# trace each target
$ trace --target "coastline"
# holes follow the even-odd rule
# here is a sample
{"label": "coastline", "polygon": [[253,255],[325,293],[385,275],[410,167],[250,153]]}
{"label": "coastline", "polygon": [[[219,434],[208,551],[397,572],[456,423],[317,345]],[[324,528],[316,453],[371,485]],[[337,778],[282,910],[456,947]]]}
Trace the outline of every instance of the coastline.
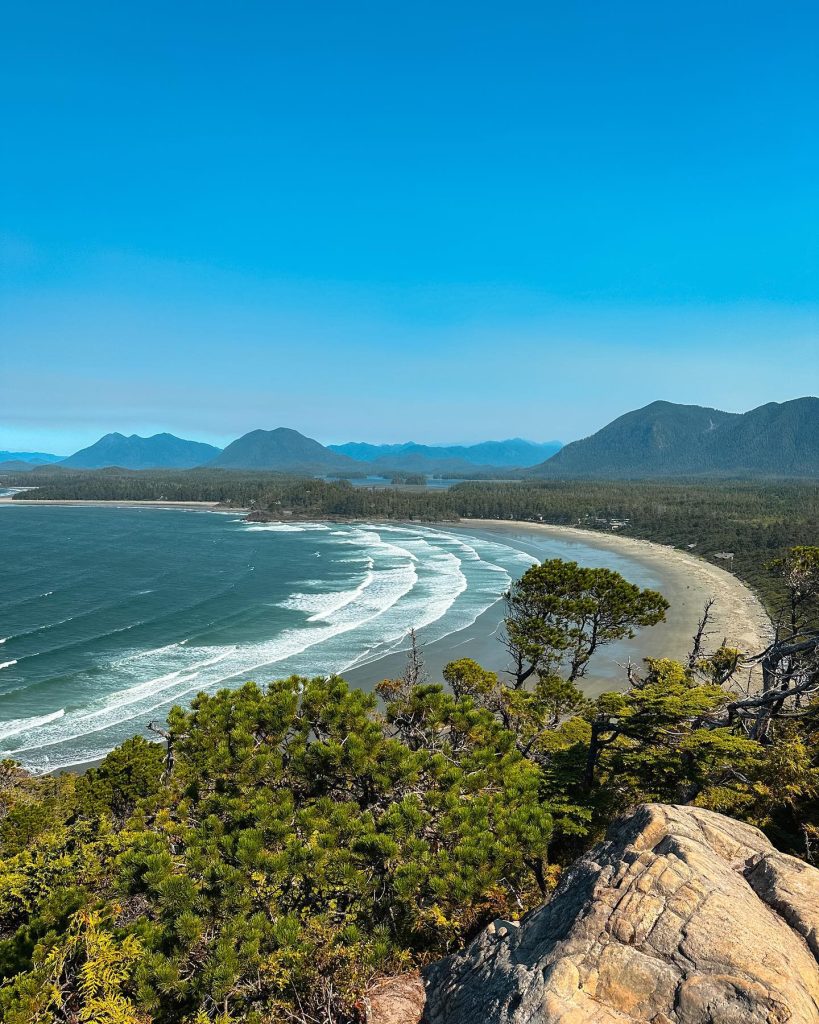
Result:
{"label": "coastline", "polygon": [[[669,580],[673,589],[690,592],[690,600],[699,600],[699,611],[710,596],[715,599],[709,631],[714,641],[725,639],[729,644],[747,652],[761,651],[773,637],[773,626],[761,602],[746,584],[734,574],[694,554],[652,541],[553,524],[479,519],[462,519],[461,524],[503,533],[517,531],[525,533],[532,532],[549,535],[555,538],[622,554],[642,563],[658,575]],[[672,613],[674,608],[673,596],[665,594],[672,602]]]}
{"label": "coastline", "polygon": [[248,511],[243,508],[230,508],[217,501],[207,501],[129,500],[69,499],[15,499],[10,496],[0,496],[0,504],[30,506],[120,507],[135,508],[161,508],[203,510],[217,510],[222,508],[226,511],[241,513]]}
{"label": "coastline", "polygon": [[[634,582],[661,591],[671,604],[666,621],[601,651],[581,686],[591,698],[605,691],[622,689],[626,684],[625,663],[639,664],[645,657],[669,657],[684,661],[706,599],[715,598],[706,649],[713,650],[724,641],[746,653],[758,653],[768,644],[773,628],[759,600],[738,576],[693,554],[650,541],[574,527],[522,521],[465,518],[455,521],[400,523],[396,520],[366,520],[370,525],[425,526],[437,531],[466,535],[472,533],[507,543],[530,555],[532,560],[559,557],[590,565],[609,565]],[[442,667],[452,659],[469,655],[487,668],[502,673],[508,669],[506,652],[499,638],[504,606],[496,600],[469,626],[424,645],[424,655],[431,680],[440,679]],[[65,500],[18,502],[27,507],[40,505],[212,512],[240,516],[246,510],[212,502]],[[406,651],[396,650],[375,661],[341,671],[350,685],[370,691],[379,680],[400,675],[406,659]],[[55,770],[81,774],[100,762],[91,759]],[[757,671],[745,671],[737,681],[740,686],[757,686]],[[11,504],[11,498],[0,499],[3,504]]]}
{"label": "coastline", "polygon": [[[638,664],[643,657],[686,658],[705,600],[716,598],[708,647],[713,649],[725,640],[752,654],[766,647],[772,627],[760,602],[740,579],[731,573],[696,556],[654,542],[569,527],[518,521],[463,519],[456,522],[423,523],[436,530],[466,534],[474,532],[516,543],[541,558],[554,556],[547,547],[552,539],[570,547],[562,556],[572,558],[571,545],[577,545],[577,560],[592,565],[591,550],[614,553],[630,561],[632,570],[640,566],[652,584],[629,572],[627,564],[617,568],[640,585],[656,585],[671,604],[666,621],[600,652],[581,686],[590,698],[606,691],[623,689],[626,685],[625,662],[629,659]],[[507,668],[506,657],[498,636],[503,605],[495,601],[472,625],[455,635],[449,635],[424,647],[424,657],[431,680],[439,679],[442,666],[455,657],[469,655],[487,668],[501,673]],[[379,680],[399,675],[405,665],[406,651],[398,650],[370,663],[340,672],[350,685],[370,691]],[[80,774],[100,763],[91,759],[59,770]],[[414,525],[389,520],[386,525]],[[375,527],[383,521],[368,520]]]}
{"label": "coastline", "polygon": [[[457,520],[425,524],[444,530],[464,528],[504,534],[516,532],[522,535],[549,536],[589,547],[612,552],[634,559],[671,584],[666,590],[688,591],[686,605],[692,600],[699,600],[699,612],[709,597],[715,598],[710,633],[747,652],[761,651],[773,636],[773,626],[761,602],[745,583],[734,574],[694,554],[652,541],[569,526],[517,520],[462,518]],[[217,501],[64,499],[14,499],[10,496],[0,496],[0,505],[139,508],[226,512],[242,515],[250,512],[246,508],[229,506]],[[679,643],[672,644],[672,653],[680,658]],[[673,611],[673,595],[667,594]],[[301,517],[294,517],[292,521],[301,521]]]}

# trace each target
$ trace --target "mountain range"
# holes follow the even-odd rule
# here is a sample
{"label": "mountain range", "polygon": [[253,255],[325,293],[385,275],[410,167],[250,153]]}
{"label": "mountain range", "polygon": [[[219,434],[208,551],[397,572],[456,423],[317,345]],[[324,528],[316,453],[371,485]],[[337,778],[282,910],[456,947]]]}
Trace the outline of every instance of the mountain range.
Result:
{"label": "mountain range", "polygon": [[807,397],[783,403],[769,403],[742,414],[659,401],[619,417],[588,438],[568,444],[548,460],[526,472],[530,476],[559,479],[584,478],[641,478],[685,476],[745,477],[750,476],[819,477],[819,398]]}
{"label": "mountain range", "polygon": [[[50,457],[50,462],[69,469],[91,469],[117,467],[134,470],[162,468],[182,469],[203,466],[225,469],[261,470],[314,475],[390,475],[394,473],[451,474],[462,476],[479,473],[493,474],[500,468],[533,466],[560,447],[560,442],[535,443],[518,439],[486,442],[471,446],[432,446],[409,443],[390,445],[374,445],[359,443],[326,446],[290,428],[280,427],[273,430],[253,430],[222,449],[166,434],[158,434],[148,438],[117,433],[107,434],[92,445],[66,458]],[[7,453],[21,458],[0,463],[0,471],[17,472],[37,469],[47,458],[29,459],[26,453]]]}
{"label": "mountain range", "polygon": [[27,472],[38,466],[59,463],[65,457],[39,452],[0,451],[0,472]]}
{"label": "mountain range", "polygon": [[233,470],[257,470],[319,476],[406,473],[461,476],[484,475],[561,479],[584,478],[639,479],[681,476],[702,477],[819,477],[819,398],[807,397],[783,403],[770,403],[741,414],[710,408],[659,401],[621,416],[587,438],[562,446],[557,442],[534,443],[517,438],[468,446],[432,446],[413,443],[377,445],[356,442],[327,446],[292,429],[253,430],[222,449],[165,433],[146,438],[113,433],[65,459],[43,453],[0,452],[0,472],[49,471],[55,464],[68,469],[118,467],[129,469],[206,467]]}
{"label": "mountain range", "polygon": [[374,466],[382,466],[410,471],[423,471],[427,461],[449,464],[459,470],[468,470],[470,466],[487,467],[512,467],[521,468],[533,466],[555,454],[562,446],[560,441],[538,443],[518,438],[502,441],[488,441],[469,446],[439,446],[423,445],[413,442],[376,445],[357,442],[327,446],[332,450],[359,461],[370,463]]}
{"label": "mountain range", "polygon": [[0,462],[11,461],[21,461],[33,464],[47,464],[61,461],[65,457],[47,453],[35,452],[0,451]]}

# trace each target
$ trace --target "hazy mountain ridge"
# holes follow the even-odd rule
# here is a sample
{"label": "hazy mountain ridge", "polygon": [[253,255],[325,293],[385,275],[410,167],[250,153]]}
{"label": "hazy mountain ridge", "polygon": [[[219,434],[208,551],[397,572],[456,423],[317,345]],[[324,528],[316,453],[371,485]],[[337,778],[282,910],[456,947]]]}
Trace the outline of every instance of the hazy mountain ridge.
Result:
{"label": "hazy mountain ridge", "polygon": [[619,417],[589,437],[569,444],[547,461],[529,471],[530,476],[558,478],[639,478],[685,476],[743,476],[754,475],[802,477],[819,476],[819,398],[807,397],[779,404],[770,403],[745,413],[728,413],[720,410],[659,401]]}
{"label": "hazy mountain ridge", "polygon": [[116,466],[128,469],[191,468],[210,462],[221,450],[209,444],[183,439],[168,433],[162,433],[147,437],[141,437],[135,434],[127,437],[115,432],[106,435],[92,445],[75,453],[57,464],[62,467],[93,469]]}
{"label": "hazy mountain ridge", "polygon": [[0,463],[12,461],[19,461],[33,465],[48,464],[53,464],[61,461],[66,457],[42,452],[25,452],[0,450]]}
{"label": "hazy mountain ridge", "polygon": [[518,438],[482,442],[472,445],[426,445],[413,442],[378,445],[356,442],[327,446],[332,450],[346,455],[359,461],[386,464],[400,468],[415,468],[422,465],[422,458],[437,463],[455,462],[458,466],[469,465],[483,467],[511,467],[522,468],[535,465],[552,455],[563,446],[560,441],[534,442]]}
{"label": "hazy mountain ridge", "polygon": [[542,445],[518,439],[499,442],[485,442],[472,446],[428,446],[412,442],[388,445],[376,445],[360,442],[326,446],[290,428],[281,427],[271,431],[255,430],[237,439],[208,465],[216,468],[262,470],[330,475],[350,473],[388,476],[393,472],[465,475],[482,472],[491,473],[507,465],[512,466],[511,458],[521,459],[513,464],[519,467],[530,463],[538,452],[555,448],[560,442],[552,442]]}
{"label": "hazy mountain ridge", "polygon": [[72,469],[100,469],[114,466],[126,469],[189,468],[208,466],[219,468],[328,475],[349,473],[387,476],[396,472],[445,475],[494,474],[500,468],[523,468],[537,463],[543,456],[559,448],[560,442],[535,443],[517,438],[504,441],[489,441],[470,446],[457,445],[443,446],[423,445],[412,442],[380,445],[357,442],[327,446],[290,428],[280,427],[273,430],[254,430],[236,439],[223,451],[212,446],[179,438],[169,434],[159,434],[149,438],[112,433],[68,457],[42,456],[41,461],[21,460],[22,455],[35,453],[8,453],[8,462],[0,464],[0,471],[15,472],[27,471],[45,464]]}

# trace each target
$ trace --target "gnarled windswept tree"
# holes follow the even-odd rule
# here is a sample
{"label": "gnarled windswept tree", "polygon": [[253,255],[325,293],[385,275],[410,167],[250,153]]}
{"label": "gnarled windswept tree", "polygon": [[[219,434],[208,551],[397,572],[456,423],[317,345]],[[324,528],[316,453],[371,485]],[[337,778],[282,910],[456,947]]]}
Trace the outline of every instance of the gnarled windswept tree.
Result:
{"label": "gnarled windswept tree", "polygon": [[638,588],[612,569],[583,567],[574,562],[553,559],[533,566],[506,593],[507,613],[505,620],[506,645],[513,659],[514,686],[519,689],[533,673],[541,677],[560,675],[571,683],[583,676],[594,653],[600,647],[622,639],[634,637],[636,628],[653,625],[663,620],[669,605],[663,596],[654,590]]}

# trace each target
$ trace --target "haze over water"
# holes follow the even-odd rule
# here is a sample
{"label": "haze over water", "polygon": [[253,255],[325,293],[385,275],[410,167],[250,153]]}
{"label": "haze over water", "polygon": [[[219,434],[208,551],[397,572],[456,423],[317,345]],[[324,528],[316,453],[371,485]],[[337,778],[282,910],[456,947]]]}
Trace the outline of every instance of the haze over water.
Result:
{"label": "haze over water", "polygon": [[[232,514],[124,508],[5,506],[0,511],[0,756],[16,758],[32,769],[45,771],[95,759],[200,691],[299,674],[326,674],[367,667],[371,683],[382,677],[378,662],[405,646],[408,629],[415,627],[423,644],[461,646],[451,657],[473,654],[467,630],[481,617],[482,632],[491,632],[501,617],[483,629],[484,619],[513,579],[544,554],[545,542],[521,546],[521,540],[425,526],[294,523],[247,524]],[[613,564],[639,583],[640,568],[619,557],[589,548],[583,561]],[[547,554],[578,558],[578,546],[549,539]]]}

